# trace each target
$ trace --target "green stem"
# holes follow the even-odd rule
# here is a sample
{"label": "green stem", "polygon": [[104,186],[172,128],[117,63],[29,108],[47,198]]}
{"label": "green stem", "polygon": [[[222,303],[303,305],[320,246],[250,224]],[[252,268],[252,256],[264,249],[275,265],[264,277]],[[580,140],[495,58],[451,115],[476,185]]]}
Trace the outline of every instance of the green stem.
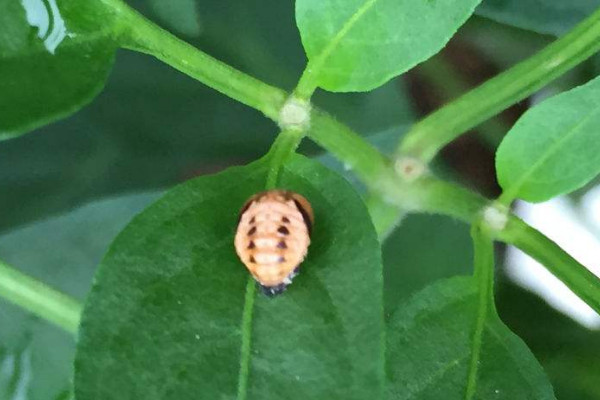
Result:
{"label": "green stem", "polygon": [[505,229],[497,234],[497,238],[506,243],[514,245],[544,265],[555,276],[598,313],[600,314],[600,279],[573,258],[555,243],[540,232],[531,227],[521,220],[513,217],[509,221]]}
{"label": "green stem", "polygon": [[53,323],[69,332],[75,334],[78,329],[80,316],[82,307],[80,303],[71,297],[56,290],[0,261],[0,296],[32,313]]}
{"label": "green stem", "polygon": [[[439,92],[443,101],[446,102],[458,97],[469,91],[471,86],[456,70],[453,65],[446,61],[442,55],[438,54],[417,67],[413,70],[420,76],[435,87]],[[505,134],[509,128],[501,119],[493,118],[480,124],[477,129],[485,143],[492,149],[496,149]]]}
{"label": "green stem", "polygon": [[[345,167],[350,169],[370,187],[375,186],[382,176],[390,172],[391,162],[373,146],[362,137],[340,122],[323,111],[313,108],[311,115],[311,127],[307,134],[314,141],[344,163]],[[389,178],[396,180],[395,174]],[[379,193],[382,190],[376,189],[375,192]]]}
{"label": "green stem", "polygon": [[566,35],[549,45],[541,51],[436,111],[415,125],[404,137],[398,149],[398,155],[408,155],[429,162],[442,147],[460,135],[515,103],[525,98],[588,58],[600,50],[600,8]]}
{"label": "green stem", "polygon": [[[541,263],[579,297],[600,314],[600,278],[597,277],[554,242],[541,233],[518,218],[509,214],[507,226],[501,230],[492,232],[493,238],[517,247]],[[472,223],[481,217],[482,210],[490,203],[486,199],[461,187],[432,178],[416,184],[415,190],[418,194],[416,198],[421,198],[422,202],[416,211],[440,213],[452,216],[468,223]]]}
{"label": "green stem", "polygon": [[270,119],[277,120],[280,109],[287,97],[286,92],[255,79],[210,56],[161,28],[131,8],[124,6],[120,9],[124,31],[121,38],[121,45],[127,48],[152,55],[167,64],[229,97],[260,111]]}
{"label": "green stem", "polygon": [[[402,182],[394,172],[390,162],[371,145],[348,128],[320,111],[316,110],[313,114],[309,137],[326,149],[352,169],[374,194],[408,212],[427,212],[448,215],[468,223],[472,223],[481,216],[482,210],[489,204],[488,200],[473,192],[454,184],[446,182],[430,176],[424,177],[410,184]],[[588,269],[573,258],[552,241],[517,218],[511,217],[506,228],[494,234],[495,238],[516,246],[546,266],[548,270],[558,277],[575,293],[600,314],[600,279],[591,274]]]}
{"label": "green stem", "polygon": [[476,393],[479,363],[483,341],[483,337],[485,325],[489,312],[494,308],[493,289],[494,259],[493,242],[489,234],[485,232],[481,223],[475,222],[472,227],[471,234],[474,246],[474,278],[477,282],[478,288],[478,306],[477,317],[471,345],[471,355],[465,395],[465,400],[472,400]]}
{"label": "green stem", "polygon": [[295,152],[305,134],[300,129],[288,129],[280,132],[266,156],[268,160],[269,165],[266,183],[266,189],[274,189],[277,185],[279,174],[283,166]]}
{"label": "green stem", "polygon": [[365,202],[372,221],[381,243],[383,243],[387,237],[391,234],[396,226],[400,224],[402,218],[406,213],[397,206],[384,201],[382,198],[371,193],[366,197]]}

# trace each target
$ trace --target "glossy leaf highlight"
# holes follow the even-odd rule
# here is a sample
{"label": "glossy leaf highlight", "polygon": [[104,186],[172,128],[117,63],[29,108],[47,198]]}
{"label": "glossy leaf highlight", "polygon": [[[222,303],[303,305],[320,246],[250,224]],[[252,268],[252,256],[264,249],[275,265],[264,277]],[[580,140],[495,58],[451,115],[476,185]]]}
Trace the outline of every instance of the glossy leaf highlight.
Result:
{"label": "glossy leaf highlight", "polygon": [[113,11],[105,2],[97,1],[51,0],[0,0],[0,97],[0,140],[16,136],[71,114],[89,102],[101,89],[112,65],[116,45],[114,41],[115,29]]}

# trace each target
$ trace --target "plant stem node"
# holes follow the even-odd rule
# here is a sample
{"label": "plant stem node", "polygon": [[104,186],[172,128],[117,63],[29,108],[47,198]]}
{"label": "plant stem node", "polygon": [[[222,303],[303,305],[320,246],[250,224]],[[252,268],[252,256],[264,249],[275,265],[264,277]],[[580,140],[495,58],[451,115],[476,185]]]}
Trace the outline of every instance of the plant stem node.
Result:
{"label": "plant stem node", "polygon": [[397,159],[394,165],[395,170],[398,175],[404,180],[410,182],[414,181],[422,176],[427,170],[427,166],[420,160],[416,158],[403,156]]}
{"label": "plant stem node", "polygon": [[282,130],[287,130],[291,129],[304,131],[307,130],[310,125],[310,118],[311,106],[309,102],[297,98],[291,95],[287,100],[279,112],[278,124]]}
{"label": "plant stem node", "polygon": [[494,203],[484,208],[483,213],[483,222],[492,230],[496,231],[500,231],[504,229],[508,221],[508,208],[500,204]]}

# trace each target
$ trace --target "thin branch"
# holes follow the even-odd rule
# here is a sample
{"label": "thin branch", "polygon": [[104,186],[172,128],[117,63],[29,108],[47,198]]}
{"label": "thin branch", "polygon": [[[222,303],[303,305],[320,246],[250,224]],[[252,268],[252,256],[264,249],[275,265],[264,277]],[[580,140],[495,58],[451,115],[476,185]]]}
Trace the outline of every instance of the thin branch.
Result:
{"label": "thin branch", "polygon": [[53,323],[71,333],[75,334],[78,329],[82,306],[77,300],[48,286],[34,278],[19,271],[0,261],[0,296],[34,314],[44,319]]}
{"label": "thin branch", "polygon": [[486,82],[431,114],[413,126],[403,139],[398,148],[398,157],[408,156],[420,159],[427,164],[443,147],[454,139],[515,103],[522,100],[584,61],[600,50],[600,8],[564,36],[549,45],[538,53]]}

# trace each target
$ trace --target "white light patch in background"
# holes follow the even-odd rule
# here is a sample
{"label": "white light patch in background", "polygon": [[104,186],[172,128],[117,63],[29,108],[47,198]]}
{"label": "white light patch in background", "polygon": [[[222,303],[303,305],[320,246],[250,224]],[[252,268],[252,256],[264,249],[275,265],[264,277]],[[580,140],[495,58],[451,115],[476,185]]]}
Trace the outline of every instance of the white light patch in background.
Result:
{"label": "white light patch in background", "polygon": [[[598,234],[600,230],[600,187],[588,192],[582,200],[581,212],[568,198],[561,197],[540,204],[518,203],[515,211],[521,218],[557,243],[565,250],[596,275],[600,277],[600,238]],[[540,264],[519,250],[511,246],[506,252],[506,264],[508,276],[517,283],[537,294],[557,310],[567,315],[584,326],[591,329],[600,329],[600,316],[561,282]]]}
{"label": "white light patch in background", "polygon": [[[588,191],[583,197],[581,201],[581,206],[584,213],[584,218],[589,221],[590,229],[595,233],[597,237],[600,237],[600,186],[596,186],[596,187]],[[600,257],[600,254],[597,255]]]}

